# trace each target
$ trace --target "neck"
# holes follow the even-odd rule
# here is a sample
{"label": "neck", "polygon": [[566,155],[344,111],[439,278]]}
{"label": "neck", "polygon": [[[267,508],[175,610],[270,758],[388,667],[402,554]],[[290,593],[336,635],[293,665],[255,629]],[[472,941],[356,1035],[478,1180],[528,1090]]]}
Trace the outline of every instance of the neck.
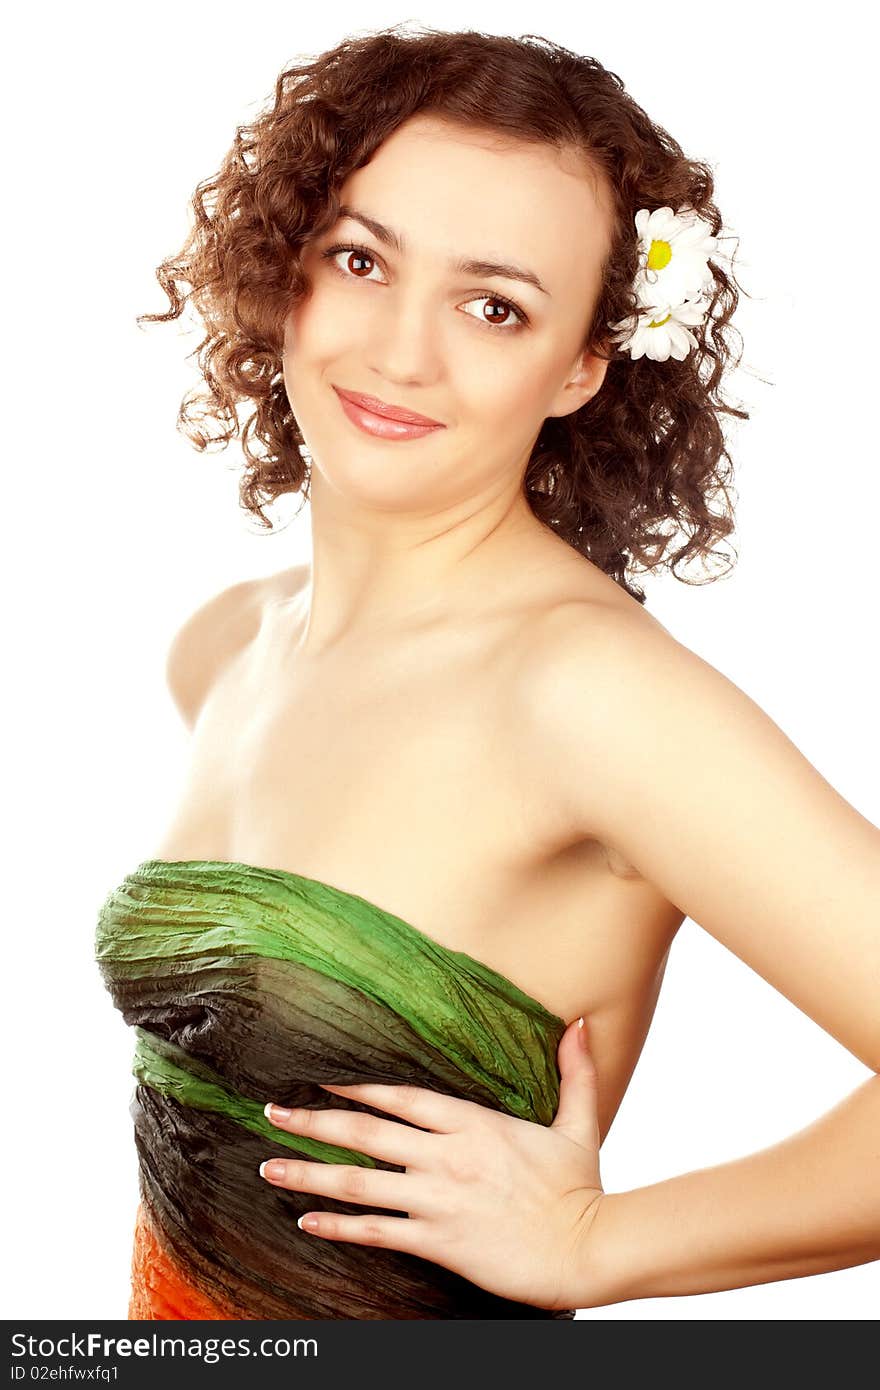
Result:
{"label": "neck", "polygon": [[471,498],[434,512],[374,510],[352,505],[313,471],[310,498],[312,533],[312,561],[310,579],[298,597],[298,650],[315,654],[352,639],[402,636],[414,626],[478,613],[516,573],[518,560],[533,547],[536,533],[545,531],[525,502],[518,479],[490,497]]}

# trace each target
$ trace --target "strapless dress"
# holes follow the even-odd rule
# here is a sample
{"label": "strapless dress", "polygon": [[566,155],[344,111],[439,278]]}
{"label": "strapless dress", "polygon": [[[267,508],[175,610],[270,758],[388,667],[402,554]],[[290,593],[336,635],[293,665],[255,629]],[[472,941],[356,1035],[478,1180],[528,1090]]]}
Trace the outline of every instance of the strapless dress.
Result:
{"label": "strapless dress", "polygon": [[263,1114],[264,1103],[384,1113],[361,1102],[321,1090],[318,1084],[407,1083],[457,1096],[547,1126],[558,1108],[560,1078],[555,1053],[567,1024],[501,974],[464,952],[449,948],[364,898],[296,873],[225,860],[145,860],[108,895],[99,912],[94,951],[105,986],[135,1036],[131,1114],[138,1160],[138,1182],[128,1314],[129,1319],[401,1319],[574,1318],[575,1310],[548,1310],[495,1295],[443,1266],[406,1252],[326,1239],[300,1231],[295,1220],[308,1209],[362,1215],[369,1210],[405,1218],[405,1213],[275,1187],[258,1174],[267,1157],[293,1157],[405,1171],[365,1154],[278,1130]]}

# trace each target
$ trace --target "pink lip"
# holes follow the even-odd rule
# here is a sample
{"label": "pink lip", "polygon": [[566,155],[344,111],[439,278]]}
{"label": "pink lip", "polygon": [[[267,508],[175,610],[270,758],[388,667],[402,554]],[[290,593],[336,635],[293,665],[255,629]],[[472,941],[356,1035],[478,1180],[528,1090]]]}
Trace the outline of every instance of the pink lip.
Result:
{"label": "pink lip", "polygon": [[363,410],[384,418],[415,426],[430,427],[443,427],[441,423],[419,413],[392,406],[374,397],[350,391],[346,391],[334,386],[334,390],[344,399],[349,401]]}

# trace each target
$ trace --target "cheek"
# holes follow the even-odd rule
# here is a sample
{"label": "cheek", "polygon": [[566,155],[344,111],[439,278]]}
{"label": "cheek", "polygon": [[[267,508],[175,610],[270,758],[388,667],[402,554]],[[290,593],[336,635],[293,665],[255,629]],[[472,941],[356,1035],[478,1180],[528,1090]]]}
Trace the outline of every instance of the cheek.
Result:
{"label": "cheek", "polygon": [[283,376],[287,395],[294,413],[305,416],[310,413],[310,399],[317,411],[324,407],[323,396],[329,389],[329,381],[339,377],[340,365],[358,361],[358,353],[350,332],[346,333],[344,323],[339,316],[329,312],[327,305],[314,294],[291,310],[285,325]]}
{"label": "cheek", "polygon": [[528,432],[536,418],[543,420],[542,408],[547,397],[547,384],[539,366],[531,355],[516,346],[503,344],[490,351],[469,354],[466,362],[460,358],[455,374],[457,399],[461,404],[461,413],[477,426],[482,425],[508,437],[514,437]]}
{"label": "cheek", "polygon": [[288,317],[286,341],[289,356],[294,369],[306,362],[313,362],[322,358],[341,337],[342,331],[338,317],[331,312],[331,306],[320,292],[313,292],[308,298],[295,306]]}

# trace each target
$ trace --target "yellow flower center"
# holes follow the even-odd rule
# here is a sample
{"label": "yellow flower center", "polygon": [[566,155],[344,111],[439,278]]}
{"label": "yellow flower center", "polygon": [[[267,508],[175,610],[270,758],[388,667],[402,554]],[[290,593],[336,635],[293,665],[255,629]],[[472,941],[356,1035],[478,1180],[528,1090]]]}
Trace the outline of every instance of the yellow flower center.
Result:
{"label": "yellow flower center", "polygon": [[650,247],[647,260],[647,268],[651,270],[661,270],[668,264],[672,257],[672,250],[669,242],[665,240],[653,240]]}
{"label": "yellow flower center", "polygon": [[662,320],[656,321],[653,320],[649,323],[649,327],[656,328],[664,325],[672,316],[670,311]]}

